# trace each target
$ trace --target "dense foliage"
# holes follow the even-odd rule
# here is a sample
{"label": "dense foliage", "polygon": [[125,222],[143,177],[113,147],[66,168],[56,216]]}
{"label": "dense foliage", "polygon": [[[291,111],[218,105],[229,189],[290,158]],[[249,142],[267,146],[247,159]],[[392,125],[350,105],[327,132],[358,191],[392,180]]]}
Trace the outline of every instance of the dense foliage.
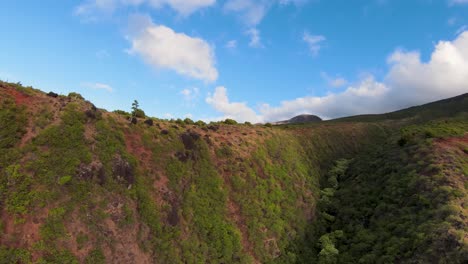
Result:
{"label": "dense foliage", "polygon": [[428,119],[430,110],[424,107],[397,113],[398,121],[371,122],[382,118],[357,117],[353,122],[324,122],[319,124],[286,126],[241,124],[229,119],[215,123],[194,122],[190,119],[166,121],[149,117],[145,122],[129,122],[134,118],[146,117],[136,101],[132,113],[120,111],[109,113],[98,109],[74,92],[64,96],[53,94],[47,95],[31,88],[0,82],[0,259],[0,263],[112,263],[116,262],[161,263],[447,263],[462,263],[467,259],[466,225],[467,183],[468,166],[466,134],[468,125],[462,97],[432,105],[438,119]]}

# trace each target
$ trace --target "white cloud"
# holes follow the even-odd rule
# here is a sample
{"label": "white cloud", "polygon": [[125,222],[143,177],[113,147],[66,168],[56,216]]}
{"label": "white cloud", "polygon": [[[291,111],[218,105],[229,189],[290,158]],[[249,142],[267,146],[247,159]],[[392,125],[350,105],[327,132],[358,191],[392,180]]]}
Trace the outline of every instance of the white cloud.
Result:
{"label": "white cloud", "polygon": [[269,8],[270,4],[269,1],[239,0],[228,0],[224,6],[225,10],[238,13],[241,15],[242,19],[247,25],[254,26],[260,23]]}
{"label": "white cloud", "polygon": [[82,83],[82,86],[88,88],[98,90],[104,90],[108,92],[113,92],[114,89],[109,85],[107,84],[97,82],[95,83]]}
{"label": "white cloud", "polygon": [[215,91],[213,95],[209,94],[207,98],[206,97],[206,102],[224,115],[224,116],[219,118],[219,120],[229,118],[234,119],[240,122],[250,121],[255,123],[262,121],[261,117],[256,114],[254,110],[247,106],[246,102],[230,102],[227,95],[227,91],[225,87],[219,86],[221,87],[216,87]]}
{"label": "white cloud", "polygon": [[392,66],[384,82],[393,88],[389,95],[395,102],[397,107],[403,107],[411,105],[440,99],[468,92],[468,30],[458,35],[454,41],[441,41],[436,45],[429,62],[422,62],[420,56],[419,52],[412,52],[396,51],[389,57],[388,62]]}
{"label": "white cloud", "polygon": [[256,28],[252,28],[248,30],[247,29],[246,33],[250,38],[249,46],[252,47],[262,47],[261,39],[260,34],[260,33]]}
{"label": "white cloud", "polygon": [[[307,96],[281,102],[279,106],[262,105],[258,113],[252,109],[248,107],[246,103],[230,103],[224,87],[218,88],[214,96],[207,98],[207,102],[217,110],[236,119],[254,121],[276,121],[288,119],[296,115],[306,113],[315,114],[325,118],[334,118],[359,114],[376,113],[381,113],[421,104],[454,96],[468,92],[468,31],[464,31],[454,41],[441,41],[436,45],[429,61],[425,62],[421,61],[419,52],[407,52],[398,50],[389,56],[388,61],[390,68],[383,81],[376,81],[373,76],[366,76],[343,91],[322,96]],[[236,113],[241,110],[242,115]]]}
{"label": "white cloud", "polygon": [[348,84],[348,81],[345,79],[341,77],[333,77],[329,76],[326,72],[321,72],[321,77],[326,81],[328,85],[335,88],[342,87]]}
{"label": "white cloud", "polygon": [[307,113],[314,114],[326,119],[335,117],[366,113],[371,109],[374,111],[380,111],[384,110],[382,105],[376,99],[384,95],[388,90],[385,84],[375,81],[372,76],[368,76],[356,84],[347,88],[344,92],[338,93],[332,93],[328,95],[320,97],[309,96],[281,102],[280,106],[276,107],[272,107],[267,104],[263,105],[260,111],[265,121],[276,121],[289,119],[297,115]]}
{"label": "white cloud", "polygon": [[273,5],[278,4],[283,6],[291,4],[299,5],[304,3],[309,0],[227,0],[224,6],[224,9],[229,12],[233,12],[239,14],[243,22],[248,26],[253,27],[258,25],[263,19],[269,10]]}
{"label": "white cloud", "polygon": [[237,46],[237,41],[235,40],[229,40],[225,45],[226,48],[231,49],[235,49]]}
{"label": "white cloud", "polygon": [[320,35],[312,35],[307,32],[304,32],[303,37],[303,41],[304,41],[308,44],[310,52],[314,56],[318,55],[319,52],[321,48],[321,44],[319,44],[327,39],[324,36]]}
{"label": "white cloud", "polygon": [[163,116],[168,119],[173,119],[174,117],[175,116],[169,113],[165,113]]}
{"label": "white cloud", "polygon": [[151,19],[138,16],[130,26],[130,35],[127,37],[131,43],[132,47],[129,51],[130,54],[138,54],[146,62],[153,67],[173,70],[182,75],[207,81],[215,81],[218,76],[218,72],[215,66],[215,57],[213,49],[206,41],[200,38],[191,37],[183,33],[174,32],[172,29],[162,25],[156,25],[152,23]]}
{"label": "white cloud", "polygon": [[200,9],[214,5],[217,0],[86,0],[76,7],[74,11],[75,15],[82,17],[86,21],[93,21],[98,19],[103,14],[111,15],[116,9],[131,6],[139,6],[145,4],[158,9],[166,6],[170,7],[183,16],[187,16]]}
{"label": "white cloud", "polygon": [[190,87],[182,90],[180,93],[182,96],[185,103],[189,106],[193,106],[194,102],[198,99],[199,93],[199,89],[196,87]]}

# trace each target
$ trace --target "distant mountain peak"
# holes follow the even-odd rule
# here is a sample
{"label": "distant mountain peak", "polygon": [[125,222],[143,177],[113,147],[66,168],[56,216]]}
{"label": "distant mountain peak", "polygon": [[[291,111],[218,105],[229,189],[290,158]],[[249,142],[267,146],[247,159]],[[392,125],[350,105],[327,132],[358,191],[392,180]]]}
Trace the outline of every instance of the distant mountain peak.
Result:
{"label": "distant mountain peak", "polygon": [[319,122],[323,120],[319,117],[315,115],[307,114],[302,114],[297,116],[296,116],[288,120],[276,122],[273,124],[279,124],[277,125],[284,124],[291,124],[304,123],[308,123]]}

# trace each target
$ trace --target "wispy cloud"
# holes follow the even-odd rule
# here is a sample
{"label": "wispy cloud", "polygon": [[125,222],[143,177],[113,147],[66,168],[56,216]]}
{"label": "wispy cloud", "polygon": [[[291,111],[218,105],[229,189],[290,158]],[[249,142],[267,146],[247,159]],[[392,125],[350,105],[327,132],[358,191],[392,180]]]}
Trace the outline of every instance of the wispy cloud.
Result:
{"label": "wispy cloud", "polygon": [[102,83],[97,82],[93,83],[89,82],[84,82],[86,83],[82,83],[81,86],[86,88],[98,90],[103,90],[109,92],[113,92],[114,90],[110,85]]}
{"label": "wispy cloud", "polygon": [[199,89],[196,87],[188,87],[190,88],[186,88],[181,91],[180,90],[180,95],[182,95],[184,103],[188,106],[194,106],[195,101],[198,99],[199,95]]}
{"label": "wispy cloud", "polygon": [[342,87],[348,84],[348,81],[345,79],[341,77],[332,77],[325,72],[321,72],[321,77],[326,81],[328,85],[335,88]]}
{"label": "wispy cloud", "polygon": [[272,6],[277,5],[284,6],[292,4],[299,6],[309,1],[307,0],[227,0],[224,5],[224,11],[235,13],[239,15],[243,23],[250,27],[254,27],[258,25],[263,19],[271,8]]}
{"label": "wispy cloud", "polygon": [[85,0],[74,9],[74,14],[81,17],[85,21],[95,21],[104,15],[110,15],[120,8],[131,6],[138,7],[136,6],[146,5],[158,9],[165,7],[169,7],[176,11],[180,16],[187,16],[197,11],[197,10],[211,6],[215,4],[217,0]]}
{"label": "wispy cloud", "polygon": [[325,37],[321,35],[311,35],[310,33],[306,32],[304,32],[303,37],[303,42],[304,40],[307,44],[311,53],[313,56],[317,56],[318,55],[321,48],[321,43],[326,40],[326,37]]}
{"label": "wispy cloud", "polygon": [[235,49],[237,46],[237,41],[235,40],[228,40],[230,41],[226,42],[225,47],[228,49]]}
{"label": "wispy cloud", "polygon": [[252,47],[258,48],[263,46],[261,42],[261,39],[259,30],[255,28],[252,28],[248,30],[247,29],[246,34],[250,37],[249,46]]}

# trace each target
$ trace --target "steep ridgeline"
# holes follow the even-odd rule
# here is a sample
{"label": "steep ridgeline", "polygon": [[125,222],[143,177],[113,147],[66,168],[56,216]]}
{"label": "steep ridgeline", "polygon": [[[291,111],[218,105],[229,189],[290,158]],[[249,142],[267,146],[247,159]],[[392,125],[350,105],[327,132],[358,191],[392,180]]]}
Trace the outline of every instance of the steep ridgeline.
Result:
{"label": "steep ridgeline", "polygon": [[319,117],[314,115],[302,114],[304,115],[299,115],[292,118],[288,120],[276,122],[274,123],[275,125],[290,124],[296,124],[311,123],[315,123],[320,122],[323,120]]}
{"label": "steep ridgeline", "polygon": [[110,113],[97,108],[75,93],[64,96],[2,82],[0,86],[0,231],[0,263],[153,263],[328,263],[425,262],[429,259],[461,264],[466,257],[466,235],[467,119],[465,110],[433,122],[411,126],[414,117],[392,122],[325,122],[315,126],[273,127],[180,121],[168,121],[151,118],[139,118],[132,124],[125,112]]}

